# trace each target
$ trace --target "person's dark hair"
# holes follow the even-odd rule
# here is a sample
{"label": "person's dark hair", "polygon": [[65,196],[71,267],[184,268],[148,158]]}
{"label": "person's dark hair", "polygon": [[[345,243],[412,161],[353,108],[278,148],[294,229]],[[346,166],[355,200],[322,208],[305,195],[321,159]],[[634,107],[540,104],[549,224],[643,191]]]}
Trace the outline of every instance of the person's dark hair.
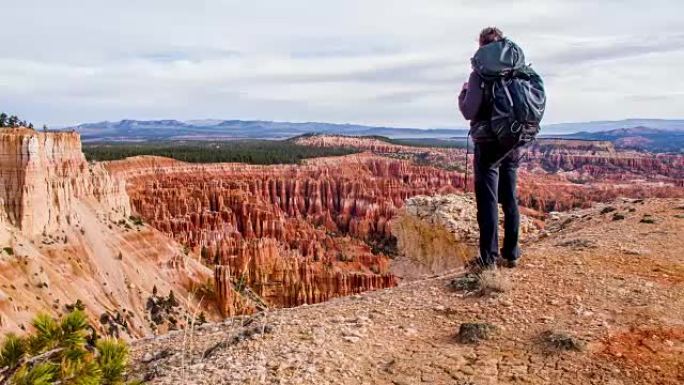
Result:
{"label": "person's dark hair", "polygon": [[479,43],[481,47],[490,43],[498,41],[504,38],[503,32],[499,29],[495,27],[486,27],[480,32],[479,39]]}

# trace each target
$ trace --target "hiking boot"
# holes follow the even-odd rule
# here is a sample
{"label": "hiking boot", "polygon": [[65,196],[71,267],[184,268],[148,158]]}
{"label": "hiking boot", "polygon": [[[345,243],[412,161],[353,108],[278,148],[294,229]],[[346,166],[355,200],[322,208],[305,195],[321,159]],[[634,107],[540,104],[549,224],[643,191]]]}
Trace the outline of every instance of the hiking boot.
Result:
{"label": "hiking boot", "polygon": [[507,259],[503,261],[503,266],[507,268],[516,268],[518,265],[518,259],[512,260]]}

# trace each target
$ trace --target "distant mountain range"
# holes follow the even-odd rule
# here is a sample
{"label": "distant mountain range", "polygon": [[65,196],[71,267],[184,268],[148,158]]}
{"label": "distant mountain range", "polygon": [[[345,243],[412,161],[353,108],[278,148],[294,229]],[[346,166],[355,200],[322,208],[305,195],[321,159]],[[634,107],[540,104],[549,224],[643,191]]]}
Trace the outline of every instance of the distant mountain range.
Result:
{"label": "distant mountain range", "polygon": [[612,142],[616,148],[643,150],[654,152],[673,152],[684,153],[684,130],[669,130],[640,126],[635,127],[621,128],[596,132],[581,132],[559,136],[563,138],[567,138],[589,140],[599,140]]}
{"label": "distant mountain range", "polygon": [[[186,121],[170,120],[127,120],[81,124],[73,128],[81,133],[82,139],[87,142],[100,141],[195,140],[264,139],[283,139],[308,133],[333,134],[355,136],[383,136],[395,139],[424,138],[443,139],[465,137],[468,129],[462,128],[451,129],[447,128],[423,129],[373,126],[311,122],[299,123],[264,121],[222,120],[207,119]],[[541,135],[590,140],[608,140],[614,142],[620,147],[624,147],[656,151],[684,151],[684,120],[634,119],[616,121],[605,121],[544,125]]]}
{"label": "distant mountain range", "polygon": [[116,122],[105,122],[81,124],[73,128],[81,133],[82,139],[86,141],[119,140],[202,140],[209,139],[213,140],[224,139],[283,139],[308,133],[333,134],[356,136],[378,135],[393,138],[414,138],[418,137],[445,138],[467,135],[467,129],[427,129],[383,127],[348,124],[339,124],[312,122],[298,123],[263,121],[222,120],[196,120],[183,122],[175,120],[153,120],[149,121],[124,120]]}
{"label": "distant mountain range", "polygon": [[624,119],[626,120],[608,121],[598,121],[554,124],[550,125],[543,125],[543,132],[551,134],[573,133],[582,132],[594,132],[609,131],[627,128],[648,128],[667,131],[684,131],[684,119]]}

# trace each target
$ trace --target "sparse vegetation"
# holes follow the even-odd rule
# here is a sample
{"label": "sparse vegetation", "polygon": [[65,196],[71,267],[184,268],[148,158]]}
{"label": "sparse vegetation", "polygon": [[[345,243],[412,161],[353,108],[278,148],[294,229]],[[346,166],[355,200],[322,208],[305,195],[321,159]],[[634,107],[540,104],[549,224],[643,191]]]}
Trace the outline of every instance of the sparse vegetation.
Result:
{"label": "sparse vegetation", "polygon": [[651,215],[649,214],[645,214],[640,221],[641,223],[650,224],[655,224],[656,222],[655,218]]}
{"label": "sparse vegetation", "polygon": [[99,321],[108,336],[113,337],[120,338],[124,332],[130,335],[128,319],[127,313],[125,309],[121,311],[116,311],[112,313],[106,312],[100,315]]}
{"label": "sparse vegetation", "polygon": [[139,216],[130,216],[129,218],[132,223],[137,226],[141,226],[143,225],[143,221],[141,217]]}
{"label": "sparse vegetation", "polygon": [[70,312],[77,311],[85,311],[86,306],[85,305],[80,299],[78,299],[72,304],[65,304],[65,309]]}
{"label": "sparse vegetation", "polygon": [[9,115],[4,112],[0,112],[0,128],[8,128],[25,127],[33,129],[33,124],[25,120],[21,120],[18,116],[14,115]]}
{"label": "sparse vegetation", "polygon": [[371,252],[374,254],[383,254],[388,256],[392,258],[398,256],[397,242],[397,238],[394,236],[390,236],[388,237],[384,237],[377,239],[366,240],[366,242],[371,248]]}
{"label": "sparse vegetation", "polygon": [[200,313],[195,322],[199,325],[203,325],[203,324],[207,323],[207,321],[206,316],[204,312],[200,312]]}
{"label": "sparse vegetation", "polygon": [[489,339],[497,329],[494,325],[487,323],[483,323],[478,322],[474,323],[464,323],[460,325],[459,330],[456,336],[457,341],[461,343],[467,344],[471,344],[479,342],[479,341]]}
{"label": "sparse vegetation", "polygon": [[455,278],[450,282],[450,287],[454,290],[458,291],[473,292],[477,291],[479,288],[479,280],[477,275],[473,274],[465,274],[465,275]]}
{"label": "sparse vegetation", "polygon": [[571,239],[559,242],[555,246],[563,247],[567,247],[575,249],[593,248],[597,247],[595,243],[588,239],[580,238],[574,238],[576,239]]}
{"label": "sparse vegetation", "polygon": [[478,275],[479,289],[478,294],[483,295],[487,295],[497,293],[502,293],[507,291],[511,289],[511,284],[507,277],[499,271],[493,270],[487,270]]}
{"label": "sparse vegetation", "polygon": [[128,347],[123,341],[111,339],[88,338],[88,323],[85,314],[79,310],[75,310],[58,320],[48,315],[40,314],[32,322],[33,332],[23,338],[11,333],[6,334],[0,350],[0,383],[18,385],[77,384],[108,385],[125,384],[127,380],[128,356]]}
{"label": "sparse vegetation", "polygon": [[554,350],[563,350],[567,351],[571,350],[578,351],[582,351],[585,345],[584,342],[579,340],[573,336],[567,333],[549,330],[541,333],[541,340],[550,348]]}
{"label": "sparse vegetation", "polygon": [[203,298],[207,301],[214,301],[216,297],[216,293],[214,285],[212,279],[207,279],[205,282],[194,285],[190,291],[193,296],[197,298]]}
{"label": "sparse vegetation", "polygon": [[152,295],[147,299],[146,308],[149,313],[150,326],[153,330],[157,330],[158,326],[164,324],[168,325],[169,329],[174,330],[178,329],[178,318],[182,318],[180,315],[180,304],[176,298],[174,292],[170,291],[168,297],[159,296],[156,286],[154,286]]}
{"label": "sparse vegetation", "polygon": [[463,291],[472,294],[482,296],[509,291],[511,284],[507,277],[497,270],[486,270],[477,274],[469,273],[453,279],[450,284],[451,288],[458,291]]}

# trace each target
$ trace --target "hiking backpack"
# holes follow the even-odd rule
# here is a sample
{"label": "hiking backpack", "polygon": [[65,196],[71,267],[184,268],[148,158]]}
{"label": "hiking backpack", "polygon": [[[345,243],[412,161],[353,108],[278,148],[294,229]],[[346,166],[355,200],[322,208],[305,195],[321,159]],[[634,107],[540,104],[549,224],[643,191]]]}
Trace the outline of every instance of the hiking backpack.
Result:
{"label": "hiking backpack", "polygon": [[540,123],[544,114],[546,102],[546,95],[542,79],[530,66],[525,64],[525,58],[522,49],[513,42],[507,39],[502,39],[479,48],[472,60],[472,66],[474,70],[484,81],[489,90],[492,113],[490,123],[490,128],[502,148],[509,152],[534,140],[540,129]]}

